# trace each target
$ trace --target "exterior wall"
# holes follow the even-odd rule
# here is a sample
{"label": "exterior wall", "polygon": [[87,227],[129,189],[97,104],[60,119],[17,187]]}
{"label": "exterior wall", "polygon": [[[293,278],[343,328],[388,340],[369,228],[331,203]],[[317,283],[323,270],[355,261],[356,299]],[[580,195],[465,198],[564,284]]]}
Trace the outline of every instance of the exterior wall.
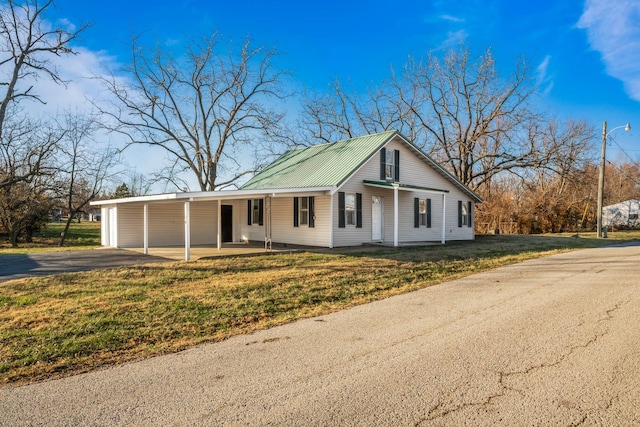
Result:
{"label": "exterior wall", "polygon": [[331,200],[330,196],[315,196],[314,201],[314,207],[315,223],[313,228],[307,225],[293,226],[293,197],[272,198],[272,214],[271,218],[272,236],[272,242],[280,243],[326,247],[330,246],[330,217],[329,213]]}
{"label": "exterior wall", "polygon": [[[202,245],[204,244],[211,245],[217,244],[217,201],[204,201],[200,202],[190,202],[191,236],[191,245]],[[182,215],[184,215],[184,204],[180,203],[182,210]],[[180,244],[184,244],[183,240]]]}
{"label": "exterior wall", "polygon": [[[366,163],[346,182],[340,187],[339,191],[362,194],[362,229],[349,224],[344,228],[338,228],[338,193],[334,194],[333,224],[334,246],[345,246],[358,245],[372,241],[371,206],[371,196],[384,197],[384,242],[393,244],[394,236],[394,193],[392,189],[363,186],[363,180],[380,181],[380,158],[378,153]],[[466,203],[470,201],[469,197],[425,163],[416,153],[396,138],[386,145],[387,149],[400,151],[400,183],[449,191],[446,195],[446,205],[445,240],[474,240],[474,227],[458,227],[458,199]],[[440,241],[442,234],[442,194],[417,190],[412,191],[398,190],[398,242],[433,241]],[[423,227],[414,228],[414,197],[432,200],[432,228]]]}
{"label": "exterior wall", "polygon": [[[118,247],[126,248],[143,247],[144,225],[144,216],[143,205],[120,204],[117,208],[117,243]],[[152,207],[150,204],[149,210],[151,213]]]}

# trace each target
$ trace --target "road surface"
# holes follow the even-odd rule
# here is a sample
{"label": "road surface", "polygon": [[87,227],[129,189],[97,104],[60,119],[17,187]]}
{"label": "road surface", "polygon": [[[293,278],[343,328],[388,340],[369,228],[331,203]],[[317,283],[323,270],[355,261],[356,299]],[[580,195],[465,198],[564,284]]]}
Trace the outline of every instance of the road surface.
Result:
{"label": "road surface", "polygon": [[223,426],[330,426],[337,425],[372,426],[629,426],[640,424],[640,245],[629,245],[579,251],[521,263],[325,316],[314,318],[182,352],[63,379],[22,387],[0,387],[0,426],[154,426],[158,425]]}

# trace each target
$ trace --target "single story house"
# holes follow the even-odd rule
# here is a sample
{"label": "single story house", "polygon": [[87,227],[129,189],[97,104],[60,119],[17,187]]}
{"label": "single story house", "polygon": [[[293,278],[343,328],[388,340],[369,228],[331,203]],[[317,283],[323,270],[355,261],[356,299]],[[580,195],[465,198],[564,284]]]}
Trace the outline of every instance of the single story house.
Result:
{"label": "single story house", "polygon": [[640,228],[640,220],[639,216],[640,212],[640,201],[638,200],[632,199],[615,204],[603,207],[603,226],[622,228]]}
{"label": "single story house", "polygon": [[410,242],[474,240],[474,206],[482,199],[396,130],[288,151],[236,190],[201,192],[182,192],[92,202],[102,208],[102,245],[126,248],[143,248],[146,254],[149,247],[184,246],[187,260],[191,245],[216,245],[219,250],[224,242],[242,242],[255,241],[312,246],[333,248],[377,242],[396,246]]}

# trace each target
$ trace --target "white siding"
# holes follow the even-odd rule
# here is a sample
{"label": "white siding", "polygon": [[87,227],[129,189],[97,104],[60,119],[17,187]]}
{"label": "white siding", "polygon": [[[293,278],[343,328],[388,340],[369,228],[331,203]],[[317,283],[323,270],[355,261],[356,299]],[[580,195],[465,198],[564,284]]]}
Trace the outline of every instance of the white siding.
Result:
{"label": "white siding", "polygon": [[120,204],[117,209],[117,241],[118,247],[126,248],[143,247],[144,218],[143,209],[143,205]]}
{"label": "white siding", "polygon": [[[348,246],[371,242],[371,197],[375,195],[384,198],[384,242],[393,243],[394,235],[394,193],[392,189],[369,187],[363,185],[363,180],[380,181],[380,156],[378,152],[356,172],[339,190],[348,193],[362,193],[362,208],[363,228],[348,225],[344,228],[338,228],[338,193],[334,195],[334,211],[332,217],[334,228],[334,246]],[[400,183],[449,191],[446,195],[446,217],[445,240],[468,240],[474,238],[474,227],[458,227],[457,202],[461,199],[466,204],[470,198],[428,165],[411,149],[402,143],[399,138],[395,138],[386,145],[387,150],[400,150]],[[442,195],[433,192],[398,190],[398,230],[399,242],[426,241],[440,241],[442,233]],[[432,200],[432,228],[421,227],[414,228],[414,197]]]}
{"label": "white siding", "polygon": [[191,202],[190,207],[191,233],[191,245],[213,245],[217,243],[217,201],[203,201],[201,202]]}
{"label": "white siding", "polygon": [[[150,203],[148,208],[149,222],[149,247],[177,246],[184,246],[184,203],[176,202],[174,203],[160,203],[156,204]],[[140,207],[141,212],[143,207]]]}
{"label": "white siding", "polygon": [[272,216],[271,220],[272,232],[272,241],[275,243],[282,243],[302,245],[326,247],[330,246],[330,218],[329,216],[330,196],[315,196],[314,201],[314,205],[315,223],[313,228],[306,225],[301,225],[298,227],[294,227],[293,222],[293,197],[272,198]]}

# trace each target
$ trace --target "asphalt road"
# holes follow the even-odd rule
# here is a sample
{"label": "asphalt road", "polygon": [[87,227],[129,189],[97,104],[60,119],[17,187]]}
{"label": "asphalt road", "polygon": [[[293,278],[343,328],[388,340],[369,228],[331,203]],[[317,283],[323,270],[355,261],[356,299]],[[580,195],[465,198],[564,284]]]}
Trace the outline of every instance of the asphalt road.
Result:
{"label": "asphalt road", "polygon": [[85,271],[102,268],[107,268],[140,264],[171,261],[170,259],[142,254],[136,252],[113,248],[101,248],[93,250],[47,252],[28,254],[13,254],[0,256],[0,282],[28,277],[59,274],[71,272]]}
{"label": "asphalt road", "polygon": [[0,387],[0,426],[92,426],[221,425],[256,426],[271,425],[328,426],[341,425],[376,426],[640,426],[640,245],[579,251],[509,266],[341,312],[302,321],[179,353],[54,381],[22,387]]}

